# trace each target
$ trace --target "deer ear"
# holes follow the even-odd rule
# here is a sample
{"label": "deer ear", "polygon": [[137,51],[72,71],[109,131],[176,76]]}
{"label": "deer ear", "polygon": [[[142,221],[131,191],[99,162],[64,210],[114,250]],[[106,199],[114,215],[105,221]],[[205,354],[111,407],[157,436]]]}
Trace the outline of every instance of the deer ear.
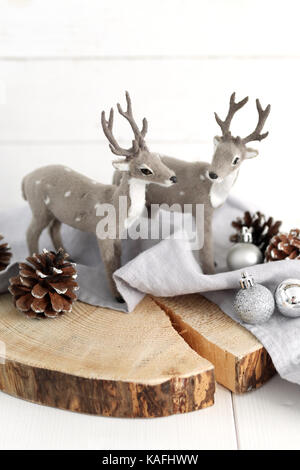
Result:
{"label": "deer ear", "polygon": [[247,147],[246,148],[246,158],[249,159],[253,158],[257,156],[259,152],[257,150]]}
{"label": "deer ear", "polygon": [[114,168],[120,171],[127,172],[125,171],[129,171],[129,163],[125,161],[119,160],[117,161],[113,161],[112,164]]}
{"label": "deer ear", "polygon": [[214,146],[215,149],[219,144],[221,142],[222,138],[218,136],[215,136],[213,140]]}

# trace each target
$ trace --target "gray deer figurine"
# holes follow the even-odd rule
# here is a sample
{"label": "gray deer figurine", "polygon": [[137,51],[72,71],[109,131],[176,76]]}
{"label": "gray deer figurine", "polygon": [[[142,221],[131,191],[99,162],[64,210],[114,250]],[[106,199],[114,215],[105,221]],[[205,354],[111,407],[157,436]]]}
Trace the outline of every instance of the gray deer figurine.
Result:
{"label": "gray deer figurine", "polygon": [[[260,134],[270,112],[270,104],[263,110],[258,99],[256,102],[258,117],[258,122],[254,131],[244,138],[235,137],[231,134],[230,127],[234,114],[248,102],[248,96],[239,102],[235,102],[235,92],[230,97],[229,111],[223,122],[215,112],[216,120],[222,131],[222,136],[214,138],[215,150],[211,164],[204,162],[188,162],[164,156],[162,160],[167,166],[175,171],[179,181],[175,188],[171,188],[168,191],[161,187],[150,185],[147,191],[146,202],[148,208],[153,204],[157,205],[166,204],[170,207],[178,204],[183,211],[184,204],[192,204],[194,213],[197,204],[204,204],[204,240],[202,249],[195,253],[199,259],[204,273],[210,274],[215,272],[213,245],[212,220],[214,209],[221,206],[227,198],[232,187],[238,176],[240,167],[244,160],[258,156],[258,151],[248,147],[247,144],[252,141],[260,141],[267,137],[268,133]],[[117,171],[114,176],[114,183],[118,184],[120,180],[120,175]],[[197,226],[199,240],[201,238],[202,223]]]}
{"label": "gray deer figurine", "polygon": [[[104,111],[102,115],[102,125],[104,133],[110,144],[111,151],[116,155],[126,157],[113,162],[113,166],[121,172],[122,176],[119,186],[102,184],[61,165],[53,165],[40,168],[29,174],[23,179],[22,186],[24,199],[28,201],[32,211],[32,220],[27,232],[27,240],[30,254],[39,253],[38,247],[40,235],[45,228],[49,227],[51,238],[55,249],[63,248],[60,230],[62,223],[66,224],[82,231],[96,234],[99,217],[96,213],[98,208],[103,204],[110,204],[114,206],[116,213],[116,232],[117,236],[113,239],[109,238],[98,238],[98,243],[101,256],[104,263],[110,288],[113,295],[119,302],[123,302],[113,279],[113,274],[121,265],[121,241],[120,234],[134,222],[141,214],[145,206],[146,185],[153,183],[165,186],[172,186],[176,181],[175,173],[162,162],[158,154],[150,152],[146,146],[145,139],[148,127],[147,119],[143,119],[143,126],[141,131],[133,118],[131,99],[126,91],[127,109],[125,113],[118,103],[119,113],[130,123],[134,136],[132,147],[128,149],[121,148],[113,135],[113,127],[114,113],[112,108],[107,122]],[[119,205],[121,196],[127,198],[127,212],[122,216]]]}

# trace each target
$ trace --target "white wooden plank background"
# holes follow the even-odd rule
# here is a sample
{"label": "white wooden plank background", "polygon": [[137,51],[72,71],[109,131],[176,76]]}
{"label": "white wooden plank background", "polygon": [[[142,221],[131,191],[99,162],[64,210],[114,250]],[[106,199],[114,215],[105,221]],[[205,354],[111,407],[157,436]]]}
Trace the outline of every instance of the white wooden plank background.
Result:
{"label": "white wooden plank background", "polygon": [[[104,140],[100,124],[100,114],[103,109],[108,110],[118,102],[125,103],[124,90],[128,89],[131,93],[136,117],[147,117],[149,121],[149,140],[210,142],[219,129],[212,114],[215,110],[222,116],[227,114],[229,98],[233,91],[237,91],[237,99],[249,95],[251,100],[235,117],[232,124],[232,131],[237,134],[246,135],[255,128],[257,121],[255,98],[259,97],[264,106],[271,102],[273,108],[266,125],[270,132],[270,137],[263,143],[266,148],[272,144],[278,146],[278,153],[291,149],[290,142],[295,147],[293,137],[298,135],[297,103],[300,99],[300,90],[298,85],[300,80],[300,57],[296,59],[255,59],[167,60],[163,61],[153,60],[141,61],[116,60],[107,62],[102,60],[80,61],[0,61],[0,77],[5,89],[5,100],[0,109],[0,142],[15,141],[45,142],[53,141],[66,142],[73,141],[80,142]],[[116,121],[116,128],[120,138],[131,139],[130,129],[120,116]]]}
{"label": "white wooden plank background", "polygon": [[[212,138],[218,131],[212,112],[226,113],[229,94],[236,89],[239,98],[249,94],[251,99],[234,123],[236,133],[248,133],[256,123],[255,97],[260,97],[263,104],[272,103],[272,112],[267,124],[270,134],[267,140],[259,145],[261,157],[245,163],[233,192],[284,221],[286,229],[300,225],[298,186],[300,164],[299,137],[300,67],[300,46],[298,21],[300,9],[298,0],[153,0],[149,2],[137,0],[88,0],[0,0],[0,208],[12,208],[21,203],[20,182],[25,173],[40,165],[61,162],[107,183],[112,176],[111,155],[100,130],[100,111],[124,99],[123,91],[130,89],[136,114],[149,120],[149,144],[153,150],[191,161],[198,159],[209,160],[212,154]],[[190,448],[209,449],[300,448],[300,412],[299,387],[276,377],[260,390],[243,396],[234,396],[220,386],[217,390],[215,407],[196,413],[157,420],[115,420],[78,415],[34,405],[0,394],[0,448],[63,448],[130,449],[143,448],[186,449]],[[119,118],[115,125],[122,142],[130,140],[129,128]]]}
{"label": "white wooden plank background", "polygon": [[285,381],[276,376],[269,382],[260,389],[255,392],[239,396],[234,394],[233,401],[235,420],[237,429],[238,445],[240,449],[267,449],[280,450],[295,449],[299,450],[300,446],[300,399],[299,386]]}
{"label": "white wooden plank background", "polygon": [[23,57],[39,58],[64,57],[97,57],[176,56],[239,55],[243,56],[286,55],[298,55],[300,50],[298,38],[298,0],[288,0],[284,2],[277,0],[170,0],[154,0],[150,2],[137,0],[112,0],[108,2],[99,0],[54,0],[41,2],[37,0],[0,0],[1,16],[0,56],[8,58]]}

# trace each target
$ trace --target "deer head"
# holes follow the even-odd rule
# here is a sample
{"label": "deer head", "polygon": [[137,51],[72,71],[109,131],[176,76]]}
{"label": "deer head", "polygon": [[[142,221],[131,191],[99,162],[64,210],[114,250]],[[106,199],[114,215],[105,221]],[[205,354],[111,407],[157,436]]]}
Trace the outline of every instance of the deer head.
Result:
{"label": "deer head", "polygon": [[216,120],[222,131],[222,136],[214,138],[215,151],[211,165],[207,173],[207,178],[214,182],[221,182],[225,178],[238,169],[243,161],[254,157],[258,155],[258,151],[246,146],[250,141],[260,141],[268,136],[268,132],[261,134],[263,128],[270,111],[270,104],[263,110],[259,101],[257,98],[256,103],[258,114],[258,123],[254,131],[246,137],[242,138],[238,136],[232,136],[230,129],[231,122],[235,113],[247,103],[248,96],[239,102],[235,102],[235,93],[233,93],[230,98],[229,112],[223,122],[215,112]]}
{"label": "deer head", "polygon": [[126,92],[127,109],[125,113],[120,104],[117,105],[119,113],[128,121],[133,131],[134,137],[131,148],[127,149],[121,148],[113,135],[113,129],[114,111],[111,109],[108,122],[106,119],[104,110],[102,113],[102,125],[104,133],[110,143],[110,149],[114,154],[125,158],[113,161],[113,167],[122,172],[127,172],[129,177],[141,180],[146,184],[154,183],[166,186],[170,186],[177,182],[175,173],[166,166],[161,160],[159,154],[150,152],[145,142],[145,138],[148,128],[148,122],[144,117],[142,129],[140,130],[133,117],[131,100],[128,92]]}

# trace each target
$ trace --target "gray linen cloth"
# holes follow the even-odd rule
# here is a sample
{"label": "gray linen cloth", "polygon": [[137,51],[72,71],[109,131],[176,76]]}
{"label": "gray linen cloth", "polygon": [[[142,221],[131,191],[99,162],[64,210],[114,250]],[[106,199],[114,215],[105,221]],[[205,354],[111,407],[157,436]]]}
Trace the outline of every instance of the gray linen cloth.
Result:
{"label": "gray linen cloth", "polygon": [[[217,304],[225,313],[238,322],[232,307],[234,295],[239,285],[240,271],[226,272],[226,256],[230,245],[229,236],[232,232],[231,221],[248,209],[253,210],[253,207],[246,206],[230,197],[223,207],[215,211],[214,224],[216,261],[218,274],[212,275],[204,275],[191,250],[189,242],[184,233],[179,237],[162,240],[124,240],[122,268],[114,274],[119,290],[126,301],[125,305],[118,304],[110,295],[95,236],[81,232],[63,225],[63,238],[66,249],[77,264],[78,280],[80,286],[79,299],[90,304],[131,312],[147,292],[156,296],[170,296],[200,292]],[[300,319],[288,319],[276,312],[272,318],[264,325],[250,325],[242,323],[244,327],[251,331],[262,343],[269,353],[278,372],[284,379],[300,384]],[[6,293],[10,277],[16,275],[18,271],[17,262],[24,260],[27,255],[25,240],[25,232],[30,220],[30,211],[27,206],[11,211],[1,211],[0,230],[12,247],[13,259],[7,270],[0,274],[0,293]],[[300,278],[300,261],[281,261],[253,266],[246,269],[258,282],[263,284],[273,292],[280,281],[289,278]],[[40,248],[53,249],[47,231],[41,237]],[[174,231],[178,236],[179,230],[175,223]]]}

